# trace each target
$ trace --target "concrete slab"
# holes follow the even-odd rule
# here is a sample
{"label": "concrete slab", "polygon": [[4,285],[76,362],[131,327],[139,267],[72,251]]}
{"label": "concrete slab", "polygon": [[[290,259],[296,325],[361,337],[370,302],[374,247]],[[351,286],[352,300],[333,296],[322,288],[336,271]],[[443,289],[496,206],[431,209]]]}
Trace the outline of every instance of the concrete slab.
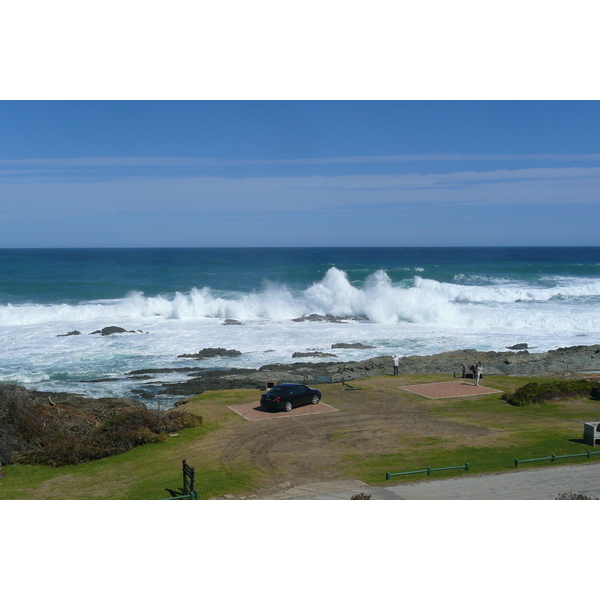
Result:
{"label": "concrete slab", "polygon": [[260,401],[237,405],[228,405],[229,408],[247,420],[252,421],[303,416],[320,414],[337,411],[337,409],[322,402],[315,405],[312,404],[294,408],[289,412],[282,411],[280,412],[272,412],[265,409],[260,406]]}
{"label": "concrete slab", "polygon": [[491,388],[460,380],[461,381],[443,382],[437,383],[412,385],[400,387],[400,389],[432,399],[450,398],[499,393],[502,391]]}

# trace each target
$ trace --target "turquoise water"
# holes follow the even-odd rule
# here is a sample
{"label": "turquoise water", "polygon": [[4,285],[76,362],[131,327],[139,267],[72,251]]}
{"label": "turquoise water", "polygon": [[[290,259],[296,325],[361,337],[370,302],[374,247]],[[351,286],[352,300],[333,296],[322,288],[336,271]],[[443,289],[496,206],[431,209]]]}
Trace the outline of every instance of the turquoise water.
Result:
{"label": "turquoise water", "polygon": [[[226,363],[217,358],[202,364],[208,367],[246,366],[257,367],[268,362],[292,362],[292,352],[311,348],[328,351],[335,342],[359,342],[376,346],[374,350],[349,350],[338,352],[337,360],[355,360],[383,354],[426,354],[466,347],[497,351],[515,343],[525,342],[541,351],[567,345],[599,343],[600,337],[600,248],[421,248],[81,249],[0,250],[0,381],[12,381],[45,389],[71,391],[96,395],[128,395],[131,385],[124,377],[128,370],[157,366],[183,366],[177,355],[212,346],[239,349],[243,355]],[[87,334],[111,324],[144,333],[105,337]],[[344,324],[293,321],[313,313],[338,316]],[[236,319],[243,326],[223,327],[224,319]],[[80,336],[58,337],[72,330],[82,331]],[[112,382],[94,383],[89,380],[110,377]]]}
{"label": "turquoise water", "polygon": [[414,274],[443,283],[511,281],[517,281],[533,285],[551,285],[560,277],[600,278],[600,247],[588,248],[297,248],[208,249],[64,249],[0,250],[0,306],[9,302],[74,302],[123,297],[132,291],[140,291],[149,296],[189,292],[193,288],[207,287],[225,292],[249,292],[260,287],[264,281],[276,282],[294,289],[302,289],[323,278],[330,267],[336,267],[346,273],[350,281],[359,285],[367,275],[383,269],[394,283],[409,282]]}

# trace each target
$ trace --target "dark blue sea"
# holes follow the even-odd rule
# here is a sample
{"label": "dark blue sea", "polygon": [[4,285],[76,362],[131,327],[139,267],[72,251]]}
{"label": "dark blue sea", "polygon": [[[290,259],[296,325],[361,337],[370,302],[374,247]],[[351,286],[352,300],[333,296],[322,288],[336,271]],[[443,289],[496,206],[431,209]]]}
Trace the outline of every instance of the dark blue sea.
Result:
{"label": "dark blue sea", "polygon": [[[185,360],[176,356],[212,346],[241,350],[242,356],[232,359],[212,358],[203,367],[256,367],[273,362],[293,362],[292,353],[309,349],[332,353],[331,344],[359,342],[376,348],[368,350],[336,350],[337,357],[323,360],[356,360],[384,354],[421,355],[462,348],[501,350],[516,343],[527,343],[541,352],[567,345],[600,343],[600,248],[551,248],[332,248],[36,249],[0,250],[0,379],[51,391],[72,391],[93,396],[129,395],[131,384],[123,375],[137,368],[182,366]],[[108,336],[90,335],[92,331],[114,325],[137,333]],[[334,316],[337,320],[299,320],[309,315]],[[63,335],[78,330],[81,335]]]}

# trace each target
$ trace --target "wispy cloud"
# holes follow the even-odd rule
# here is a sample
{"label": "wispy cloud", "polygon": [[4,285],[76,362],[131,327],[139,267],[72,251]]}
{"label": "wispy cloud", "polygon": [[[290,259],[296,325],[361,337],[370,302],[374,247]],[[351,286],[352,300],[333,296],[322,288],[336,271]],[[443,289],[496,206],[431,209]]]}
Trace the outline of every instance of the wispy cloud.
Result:
{"label": "wispy cloud", "polygon": [[[300,175],[261,177],[171,176],[158,174],[139,176],[82,177],[60,174],[44,177],[0,178],[0,239],[7,246],[65,245],[221,245],[227,238],[232,245],[257,245],[269,228],[269,242],[278,245],[304,245],[307,237],[345,244],[375,244],[388,243],[438,243],[442,237],[450,243],[474,244],[539,239],[532,236],[547,215],[559,214],[562,223],[574,218],[573,207],[587,215],[581,223],[590,230],[599,204],[600,167],[567,167],[562,165],[555,167],[395,175],[362,174],[346,175]],[[461,225],[465,215],[478,214],[476,230],[463,230]],[[595,228],[585,240],[595,240]]]}
{"label": "wispy cloud", "polygon": [[297,213],[335,208],[398,206],[405,204],[468,205],[561,204],[599,202],[600,167],[558,167],[552,168],[482,171],[397,175],[365,174],[361,175],[253,177],[234,178],[206,176],[172,178],[167,176],[119,177],[96,180],[40,180],[24,178],[14,181],[0,180],[0,198],[15,212],[32,211],[51,214],[85,212],[89,214],[103,214],[114,209],[144,212],[162,208],[172,211],[192,211],[197,214],[207,211],[244,211],[257,212],[275,206]]}
{"label": "wispy cloud", "polygon": [[187,157],[102,157],[56,158],[0,159],[0,169],[6,170],[23,169],[83,169],[128,168],[140,167],[147,168],[209,168],[232,167],[273,166],[300,166],[377,164],[390,163],[482,161],[534,161],[571,162],[575,161],[592,162],[600,161],[600,154],[472,154],[450,153],[333,157],[322,158],[272,159],[234,159]]}

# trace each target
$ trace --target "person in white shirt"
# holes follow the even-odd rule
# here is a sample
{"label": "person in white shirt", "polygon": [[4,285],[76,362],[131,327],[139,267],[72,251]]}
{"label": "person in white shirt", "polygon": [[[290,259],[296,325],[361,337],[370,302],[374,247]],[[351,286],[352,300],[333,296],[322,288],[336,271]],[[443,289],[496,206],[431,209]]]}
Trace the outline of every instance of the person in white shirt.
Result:
{"label": "person in white shirt", "polygon": [[479,361],[476,366],[475,369],[474,375],[475,379],[475,385],[479,386],[479,381],[482,375],[482,371],[483,371],[482,367],[482,363]]}

